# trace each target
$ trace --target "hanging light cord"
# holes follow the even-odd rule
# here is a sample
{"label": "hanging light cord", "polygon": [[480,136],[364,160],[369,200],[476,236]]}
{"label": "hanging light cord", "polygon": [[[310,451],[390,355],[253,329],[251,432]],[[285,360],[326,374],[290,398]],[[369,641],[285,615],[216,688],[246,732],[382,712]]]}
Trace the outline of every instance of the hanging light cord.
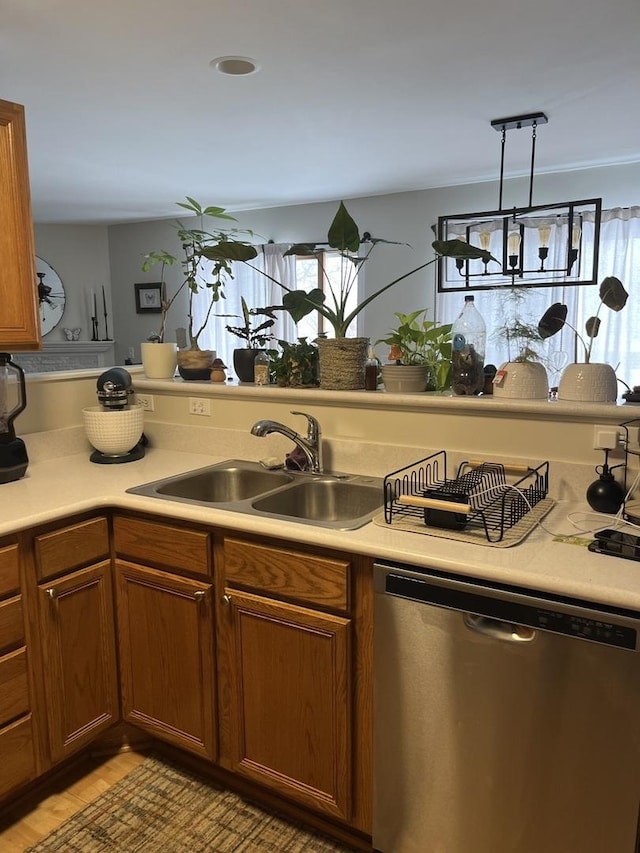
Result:
{"label": "hanging light cord", "polygon": [[528,206],[532,207],[533,191],[534,167],[535,165],[535,151],[537,132],[537,123],[534,119],[532,126],[531,162],[530,170],[529,193],[529,201]]}
{"label": "hanging light cord", "polygon": [[504,162],[506,139],[506,126],[502,125],[501,144],[500,176],[499,181],[499,196],[498,209],[502,211],[503,187]]}

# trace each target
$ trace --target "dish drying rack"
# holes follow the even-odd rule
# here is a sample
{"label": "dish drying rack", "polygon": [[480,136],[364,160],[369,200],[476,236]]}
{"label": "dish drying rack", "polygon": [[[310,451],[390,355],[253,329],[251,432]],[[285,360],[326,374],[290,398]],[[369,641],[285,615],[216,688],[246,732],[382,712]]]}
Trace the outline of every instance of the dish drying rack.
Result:
{"label": "dish drying rack", "polygon": [[481,529],[489,542],[500,542],[507,531],[520,521],[534,506],[548,496],[549,462],[544,462],[533,468],[526,465],[515,465],[475,460],[461,462],[454,476],[449,478],[446,452],[442,450],[387,475],[384,480],[385,520],[389,525],[396,519],[411,517],[422,519],[425,525],[456,530]]}

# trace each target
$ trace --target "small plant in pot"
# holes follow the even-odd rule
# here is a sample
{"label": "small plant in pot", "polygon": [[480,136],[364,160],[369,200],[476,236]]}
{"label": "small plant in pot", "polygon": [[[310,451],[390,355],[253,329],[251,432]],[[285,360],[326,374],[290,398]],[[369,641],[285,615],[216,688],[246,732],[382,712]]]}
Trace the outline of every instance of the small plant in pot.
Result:
{"label": "small plant in pot", "polygon": [[[233,356],[234,368],[240,382],[254,382],[254,366],[256,355],[263,350],[264,346],[273,336],[270,330],[275,324],[275,312],[281,309],[281,306],[273,306],[249,309],[245,299],[241,297],[242,316],[234,315],[220,315],[224,317],[232,316],[242,320],[244,324],[236,326],[230,325],[226,326],[227,331],[245,341],[245,347],[234,349]],[[254,327],[255,318],[261,316],[267,318]]]}
{"label": "small plant in pot", "polygon": [[[373,300],[401,281],[435,263],[439,256],[466,259],[480,258],[484,261],[494,260],[488,251],[477,248],[462,240],[436,241],[431,244],[436,256],[394,279],[364,299],[352,309],[350,297],[357,285],[357,273],[370,258],[374,249],[380,244],[407,245],[396,242],[373,237],[367,232],[362,232],[341,201],[328,230],[326,244],[295,244],[284,254],[291,255],[317,255],[331,250],[339,254],[341,261],[340,282],[326,281],[326,289],[315,288],[309,291],[293,290],[263,271],[257,270],[286,291],[282,304],[296,323],[313,311],[317,311],[333,330],[335,338],[319,339],[321,387],[343,390],[364,388],[364,369],[368,340],[364,338],[347,338],[347,332],[352,322]],[[203,247],[203,255],[213,260],[221,258],[244,262],[256,269],[250,262],[257,257],[256,247],[236,241],[230,241],[213,247]],[[328,354],[335,350],[336,360],[329,369]],[[352,364],[351,375],[345,371],[345,362]]]}
{"label": "small plant in pot", "polygon": [[297,341],[292,343],[282,340],[278,340],[279,350],[269,350],[270,360],[270,370],[272,381],[277,385],[283,387],[316,387],[319,383],[318,349],[316,344],[307,341],[307,337],[300,337]]}
{"label": "small plant in pot", "polygon": [[581,335],[573,326],[566,322],[567,306],[561,303],[556,303],[550,307],[539,321],[538,329],[542,338],[546,339],[558,333],[565,325],[575,333],[576,347],[578,342],[583,346],[584,362],[571,364],[566,367],[561,377],[558,392],[558,398],[575,401],[612,402],[617,399],[617,380],[614,369],[610,365],[591,362],[594,339],[598,336],[601,324],[600,313],[603,305],[615,312],[621,311],[627,303],[628,295],[622,283],[617,277],[608,276],[601,282],[599,290],[599,303],[596,313],[588,319],[585,325],[585,336]]}
{"label": "small plant in pot", "polygon": [[494,337],[506,341],[508,360],[500,365],[492,384],[492,392],[495,396],[516,399],[547,399],[549,390],[548,376],[537,348],[543,340],[536,325],[528,322],[521,312],[521,305],[528,295],[528,289],[519,287],[510,287],[505,298],[507,305],[511,304],[511,315],[494,332]]}
{"label": "small plant in pot", "polygon": [[450,380],[452,349],[451,324],[439,325],[432,321],[426,319],[427,309],[421,309],[407,314],[398,311],[394,315],[398,322],[398,326],[377,342],[386,344],[391,347],[388,358],[395,363],[382,365],[382,376],[386,391],[420,391],[429,390],[442,392],[449,388]]}

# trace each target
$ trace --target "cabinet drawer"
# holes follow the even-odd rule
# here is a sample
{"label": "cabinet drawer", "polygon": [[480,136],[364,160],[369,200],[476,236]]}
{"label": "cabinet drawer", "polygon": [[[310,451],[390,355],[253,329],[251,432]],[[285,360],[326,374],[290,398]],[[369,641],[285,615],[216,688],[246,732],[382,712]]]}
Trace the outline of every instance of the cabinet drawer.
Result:
{"label": "cabinet drawer", "polygon": [[225,575],[226,581],[313,605],[345,610],[349,608],[349,562],[325,557],[314,556],[291,550],[259,545],[232,538],[224,538]]}
{"label": "cabinet drawer", "polygon": [[16,596],[0,603],[0,652],[13,647],[24,645],[24,624],[22,602],[21,596]]}
{"label": "cabinet drawer", "polygon": [[15,544],[0,549],[0,598],[19,591],[18,547]]}
{"label": "cabinet drawer", "polygon": [[101,517],[76,524],[35,537],[35,552],[38,581],[42,581],[68,571],[103,560],[109,556],[109,538],[107,518]]}
{"label": "cabinet drawer", "polygon": [[183,571],[208,577],[211,577],[211,552],[210,539],[208,533],[147,520],[119,517],[114,519],[114,542],[117,555],[141,563],[174,571]]}
{"label": "cabinet drawer", "polygon": [[25,647],[0,658],[0,726],[25,714],[29,711],[29,702],[27,672],[27,657]]}
{"label": "cabinet drawer", "polygon": [[0,730],[0,753],[2,760],[0,767],[0,796],[18,787],[35,777],[35,765],[31,714],[1,729]]}

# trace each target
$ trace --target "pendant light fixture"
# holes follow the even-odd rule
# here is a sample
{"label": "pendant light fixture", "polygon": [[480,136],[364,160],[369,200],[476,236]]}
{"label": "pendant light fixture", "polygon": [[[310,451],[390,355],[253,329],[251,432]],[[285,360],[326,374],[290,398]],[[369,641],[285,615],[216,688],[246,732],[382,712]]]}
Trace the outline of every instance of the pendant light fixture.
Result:
{"label": "pendant light fixture", "polygon": [[[540,205],[533,205],[533,188],[537,129],[548,122],[546,114],[539,112],[490,121],[491,126],[501,134],[501,148],[498,209],[487,211],[439,217],[437,228],[438,240],[462,239],[491,253],[498,261],[489,261],[440,258],[438,262],[438,292],[492,289],[498,287],[546,287],[596,284],[598,279],[598,253],[602,200],[597,198]],[[521,207],[503,208],[504,165],[507,133],[513,129],[532,128],[528,204]]]}

